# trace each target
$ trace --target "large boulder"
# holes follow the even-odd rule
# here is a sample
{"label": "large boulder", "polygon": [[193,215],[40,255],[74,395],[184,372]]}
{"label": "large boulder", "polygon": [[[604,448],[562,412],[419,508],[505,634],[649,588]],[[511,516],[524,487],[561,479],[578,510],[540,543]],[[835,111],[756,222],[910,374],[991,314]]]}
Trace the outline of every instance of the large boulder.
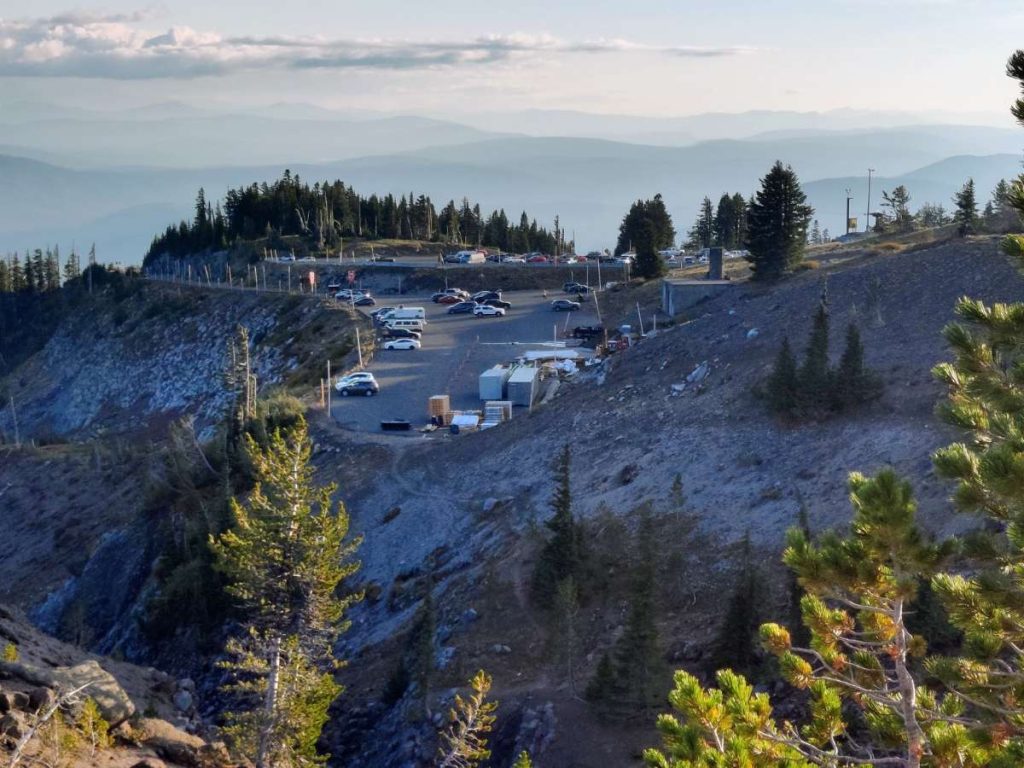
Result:
{"label": "large boulder", "polygon": [[98,706],[103,718],[114,727],[135,714],[135,705],[114,677],[100,666],[95,660],[89,660],[77,665],[69,667],[44,668],[17,662],[0,662],[0,675],[17,679],[29,684],[49,688],[61,695],[77,689],[82,689],[82,696],[92,698]]}
{"label": "large boulder", "polygon": [[141,736],[140,740],[143,745],[153,750],[159,757],[168,762],[192,768],[200,764],[200,750],[206,745],[202,739],[179,729],[166,721],[154,718],[143,718],[137,726]]}

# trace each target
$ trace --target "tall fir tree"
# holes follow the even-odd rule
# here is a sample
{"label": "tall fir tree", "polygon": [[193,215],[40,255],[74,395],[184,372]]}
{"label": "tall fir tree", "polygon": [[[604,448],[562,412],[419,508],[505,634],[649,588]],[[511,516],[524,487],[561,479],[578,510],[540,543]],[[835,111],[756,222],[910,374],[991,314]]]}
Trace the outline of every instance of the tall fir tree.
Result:
{"label": "tall fir tree", "polygon": [[326,757],[317,753],[316,745],[330,705],[343,689],[334,679],[342,663],[332,651],[338,635],[349,627],[344,615],[361,594],[341,593],[342,585],[360,566],[353,556],[362,539],[349,537],[349,516],[341,505],[332,511],[335,486],[317,487],[313,484],[312,448],[304,420],[300,422],[286,433],[276,429],[265,450],[247,435],[246,444],[256,471],[256,483],[245,504],[232,500],[233,527],[210,542],[218,564],[230,583],[228,590],[244,612],[244,631],[229,642],[227,650],[233,659],[223,665],[233,673],[234,681],[227,689],[241,707],[227,715],[225,732],[236,754],[252,761],[257,768],[310,766],[323,763]]}
{"label": "tall fir tree", "polygon": [[762,186],[749,206],[747,214],[749,261],[756,280],[772,280],[778,278],[798,265],[802,260],[806,244],[807,228],[814,210],[806,204],[806,197],[792,168],[777,162],[762,180]]}
{"label": "tall fir tree", "polygon": [[711,662],[714,668],[728,668],[738,672],[751,673],[759,663],[758,630],[762,616],[760,608],[764,597],[760,587],[761,577],[752,559],[748,532],[742,544],[739,572],[725,609],[725,614],[714,644],[714,651]]}
{"label": "tall fir tree", "polygon": [[558,455],[555,472],[555,490],[551,500],[552,517],[546,524],[551,536],[541,550],[533,574],[531,591],[534,602],[545,609],[554,606],[559,584],[567,579],[572,578],[577,587],[583,586],[584,564],[585,557],[582,525],[576,520],[572,510],[571,473],[571,449],[567,442]]}
{"label": "tall fir tree", "polygon": [[774,364],[770,377],[766,383],[765,392],[770,409],[778,415],[789,417],[795,415],[800,403],[800,389],[796,361],[791,348],[788,337],[785,337]]}
{"label": "tall fir tree", "polygon": [[964,237],[973,234],[977,231],[979,220],[974,181],[971,177],[953,197],[956,208],[953,218],[954,222],[957,226],[957,232],[960,237]]}
{"label": "tall fir tree", "polygon": [[802,405],[805,409],[818,410],[829,403],[833,380],[829,357],[829,314],[826,300],[822,299],[813,319],[812,331],[805,352],[804,361],[800,368],[798,376]]}
{"label": "tall fir tree", "polygon": [[621,222],[615,252],[616,256],[629,251],[643,235],[642,233],[648,222],[653,228],[653,245],[656,252],[671,247],[675,240],[675,230],[660,193],[656,194],[652,199],[635,201]]}
{"label": "tall fir tree", "polygon": [[636,261],[633,273],[638,277],[646,279],[652,279],[662,276],[666,270],[666,265],[660,254],[655,247],[656,234],[652,222],[646,221],[640,229],[638,239],[635,244],[636,252]]}
{"label": "tall fir tree", "polygon": [[690,244],[696,248],[708,248],[715,242],[715,220],[714,209],[710,197],[703,197],[697,218],[689,233]]}

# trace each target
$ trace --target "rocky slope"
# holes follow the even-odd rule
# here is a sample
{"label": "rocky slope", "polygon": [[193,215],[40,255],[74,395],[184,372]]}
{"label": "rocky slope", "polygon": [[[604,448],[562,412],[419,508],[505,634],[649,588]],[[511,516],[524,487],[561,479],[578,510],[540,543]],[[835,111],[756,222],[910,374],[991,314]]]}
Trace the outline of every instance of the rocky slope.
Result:
{"label": "rocky slope", "polygon": [[[329,356],[338,368],[354,346],[353,316],[348,308],[333,306],[313,297],[220,290],[142,283],[126,298],[84,304],[64,318],[43,348],[1,383],[13,399],[22,439],[85,438],[114,434],[137,433],[152,429],[157,436],[170,419],[192,415],[201,434],[224,415],[230,396],[223,383],[227,347],[238,324],[249,329],[255,372],[262,389],[302,378],[303,369],[321,367]],[[0,414],[0,433],[13,438],[14,426],[10,408]],[[304,381],[312,391],[318,378],[311,372]]]}
{"label": "rocky slope", "polygon": [[[903,252],[855,255],[766,288],[740,282],[727,293],[697,307],[692,317],[613,357],[599,373],[560,390],[554,401],[487,433],[385,441],[343,432],[312,411],[319,479],[337,482],[357,532],[365,534],[360,579],[369,591],[342,646],[354,663],[345,674],[350,687],[328,732],[339,764],[384,766],[416,764],[430,751],[431,723],[410,726],[406,701],[388,709],[380,699],[425,584],[429,561],[439,600],[439,668],[434,709],[441,712],[452,688],[481,666],[494,673],[496,697],[503,701],[498,740],[502,755],[529,743],[547,765],[621,765],[652,736],[648,722],[613,729],[599,725],[553,660],[548,628],[525,598],[539,522],[547,515],[552,459],[566,441],[573,446],[573,492],[577,511],[590,521],[596,548],[609,557],[607,589],[581,616],[581,659],[576,677],[584,682],[621,627],[627,604],[622,584],[623,566],[635,511],[645,507],[658,517],[661,637],[669,663],[701,669],[728,590],[738,544],[748,534],[772,594],[765,604],[769,614],[783,597],[778,556],[783,534],[805,505],[813,530],[844,524],[849,515],[846,473],[892,466],[914,481],[924,525],[939,535],[960,531],[971,522],[952,513],[946,488],[932,473],[929,454],[957,437],[931,415],[942,393],[929,374],[932,365],[948,357],[940,333],[964,293],[991,301],[1021,299],[1023,282],[989,237]],[[817,423],[785,426],[770,416],[751,391],[764,379],[785,335],[802,352],[815,306],[825,292],[831,309],[834,360],[838,359],[847,322],[860,326],[869,365],[886,381],[883,398],[857,412]],[[106,518],[97,504],[97,523],[81,532],[95,556],[46,579],[18,576],[33,606],[71,574],[92,595],[102,595],[101,585],[147,563],[146,549],[133,539],[133,517]],[[134,371],[146,368],[145,336],[156,340],[157,357],[180,333],[140,319],[134,346],[103,336],[103,354],[123,351]],[[13,554],[21,572],[42,571],[71,552],[56,539],[66,519],[56,514],[37,528],[52,544]],[[76,506],[76,493],[45,487],[42,470],[35,480],[17,480],[9,490],[19,501],[19,539],[34,535],[24,517],[30,498],[45,488],[51,506]],[[288,339],[267,334],[265,360],[284,377]],[[266,317],[268,297],[231,296],[252,318]],[[21,390],[46,426],[47,405],[71,402],[54,395],[33,400],[26,387]],[[191,392],[214,409],[213,377],[198,377]],[[212,339],[217,323],[183,313],[178,324],[203,323],[195,333]],[[153,389],[132,383],[118,385],[126,398],[154,399]],[[111,476],[101,483],[104,494],[132,496],[130,486]],[[17,374],[42,379],[54,358],[40,358]],[[51,459],[54,475],[74,487],[72,465]],[[66,406],[70,413],[93,413],[91,424],[105,424],[102,410]],[[226,307],[208,315],[229,324],[241,309]],[[126,614],[114,595],[99,599],[113,613]],[[155,398],[168,409],[151,413],[179,413],[177,401]],[[128,552],[133,559],[118,571],[118,554]]]}

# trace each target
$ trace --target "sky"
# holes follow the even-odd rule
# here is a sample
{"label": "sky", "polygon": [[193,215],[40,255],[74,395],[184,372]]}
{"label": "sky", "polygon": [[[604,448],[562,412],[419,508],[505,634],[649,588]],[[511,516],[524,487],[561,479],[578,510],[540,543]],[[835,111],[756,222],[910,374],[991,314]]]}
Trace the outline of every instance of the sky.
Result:
{"label": "sky", "polygon": [[75,6],[52,0],[0,0],[0,101],[37,100],[108,109],[172,100],[227,106],[304,102],[337,109],[434,114],[541,109],[566,109],[605,113],[670,116],[759,109],[821,111],[843,108],[976,114],[1010,122],[1005,108],[1015,95],[1014,84],[1002,75],[1007,56],[1021,44],[1024,4],[1018,0],[620,0],[521,0],[404,2],[399,0],[274,0],[167,0],[157,5],[117,0]]}

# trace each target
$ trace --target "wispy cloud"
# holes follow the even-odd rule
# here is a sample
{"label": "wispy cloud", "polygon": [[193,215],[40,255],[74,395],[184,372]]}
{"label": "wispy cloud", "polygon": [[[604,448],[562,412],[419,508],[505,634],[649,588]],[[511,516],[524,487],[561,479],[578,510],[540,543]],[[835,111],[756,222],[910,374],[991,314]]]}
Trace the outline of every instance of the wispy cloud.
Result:
{"label": "wispy cloud", "polygon": [[152,15],[145,12],[135,14],[103,15],[69,13],[47,18],[0,20],[0,76],[71,77],[120,79],[189,78],[265,68],[406,70],[486,65],[544,55],[625,54],[645,53],[687,58],[734,56],[752,50],[744,47],[657,46],[619,39],[569,41],[545,35],[490,35],[461,40],[330,39],[286,36],[232,37],[175,25],[160,33],[142,28]]}

